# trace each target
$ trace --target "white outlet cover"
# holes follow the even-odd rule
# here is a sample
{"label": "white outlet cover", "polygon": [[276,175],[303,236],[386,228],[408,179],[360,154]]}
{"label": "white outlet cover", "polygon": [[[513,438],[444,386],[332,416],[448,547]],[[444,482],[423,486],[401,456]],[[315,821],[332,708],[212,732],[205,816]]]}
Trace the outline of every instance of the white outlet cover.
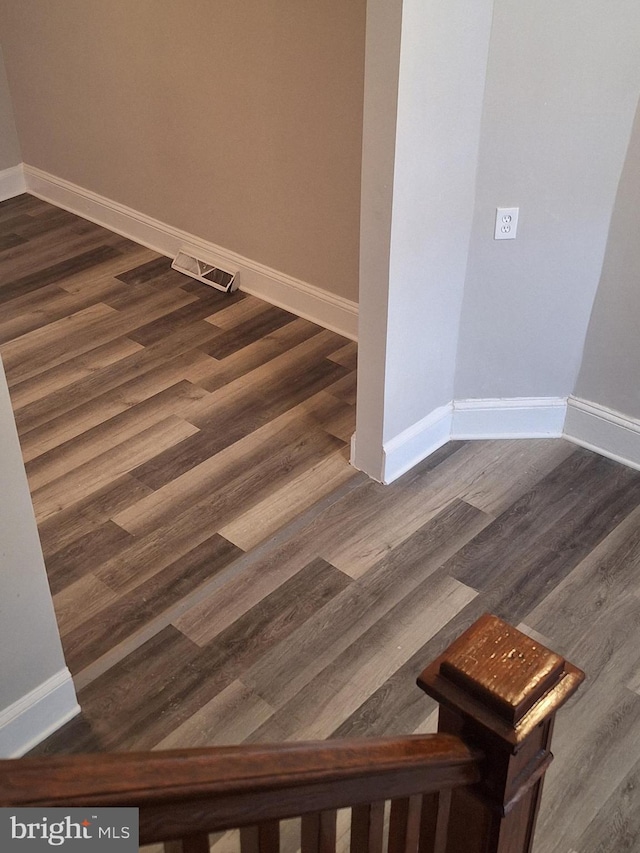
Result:
{"label": "white outlet cover", "polygon": [[519,215],[519,208],[516,207],[512,208],[496,208],[496,215],[494,239],[499,240],[515,239],[517,235],[517,230]]}

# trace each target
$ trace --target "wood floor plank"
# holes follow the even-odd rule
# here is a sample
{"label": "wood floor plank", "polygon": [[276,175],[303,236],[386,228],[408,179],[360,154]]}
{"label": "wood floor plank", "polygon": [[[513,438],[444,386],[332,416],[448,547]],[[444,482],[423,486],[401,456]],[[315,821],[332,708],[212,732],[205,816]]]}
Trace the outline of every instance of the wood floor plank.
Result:
{"label": "wood floor plank", "polygon": [[[368,493],[372,483],[364,479],[357,489],[349,490],[346,496],[330,503],[327,509],[308,524],[303,525],[282,544],[278,543],[276,547],[251,565],[251,569],[216,591],[209,600],[200,601],[181,615],[175,624],[189,631],[189,623],[206,618],[207,609],[215,614],[219,631],[231,624],[251,606],[292,576],[317,555],[318,530],[325,530],[351,511],[350,493]],[[446,448],[434,454],[435,458],[423,464],[422,470],[432,470],[452,453],[451,448]]]}
{"label": "wood floor plank", "polygon": [[[211,520],[209,513],[197,507],[180,515],[170,527],[156,530],[149,536],[134,539],[128,547],[114,557],[104,562],[97,570],[97,576],[120,594],[134,588],[195,548],[199,546],[217,531],[217,523]],[[137,566],[135,574],[130,570],[133,565]]]}
{"label": "wood floor plank", "polygon": [[[2,354],[5,369],[9,371],[15,379],[30,378],[17,369],[17,365],[33,351],[46,349],[53,334],[57,333],[57,337],[61,339],[72,337],[77,330],[82,330],[95,324],[105,317],[113,317],[116,313],[113,309],[101,303],[97,303],[68,316],[55,323],[49,324],[45,329],[37,329],[27,335],[23,335],[18,338],[3,345]],[[50,363],[47,367],[54,366]]]}
{"label": "wood floor plank", "polygon": [[[497,557],[504,552],[504,542],[516,540],[523,552],[532,553],[532,545],[541,540],[546,541],[549,532],[565,514],[569,518],[572,508],[581,503],[581,494],[575,487],[578,482],[584,482],[591,488],[598,488],[609,467],[601,458],[584,454],[574,454],[557,467],[517,501],[495,521],[490,532],[486,532],[456,556],[449,567],[452,574],[464,583],[481,590],[488,589],[491,583],[504,575],[506,568]],[[514,564],[527,554],[512,551]]]}
{"label": "wood floor plank", "polygon": [[0,236],[0,252],[27,242],[27,239],[16,233],[5,233]]}
{"label": "wood floor plank", "polygon": [[[41,473],[40,465],[46,465],[49,469],[59,467],[52,458],[51,450],[60,449],[60,455],[72,457],[77,449],[86,445],[98,448],[101,441],[111,441],[113,446],[171,415],[179,415],[190,403],[203,397],[207,393],[191,382],[180,378],[184,373],[189,373],[191,369],[173,364],[159,367],[123,384],[117,388],[80,405],[44,424],[23,434],[22,445],[24,458],[35,472]],[[48,461],[42,461],[43,455],[49,452]],[[40,485],[34,481],[33,489]],[[196,367],[195,359],[192,364]]]}
{"label": "wood floor plank", "polygon": [[[566,653],[581,644],[586,626],[596,626],[602,618],[608,623],[635,592],[640,578],[640,508],[636,508],[603,539],[588,554],[527,616],[527,623]],[[596,676],[598,672],[593,672],[591,661],[591,675]]]}
{"label": "wood floor plank", "polygon": [[426,640],[422,646],[353,712],[337,725],[332,734],[331,738],[368,737],[388,736],[415,731],[437,708],[436,702],[420,691],[415,690],[416,673],[422,672],[427,662],[436,658],[462,633],[487,611],[487,603],[479,594],[448,621],[436,634]]}
{"label": "wood floor plank", "polygon": [[[639,736],[637,696],[632,700],[626,687],[640,666],[640,619],[630,591],[638,581],[638,512],[637,508],[593,549],[527,618],[539,630],[549,630],[550,642],[585,668],[589,675],[580,702],[571,704],[556,730],[556,749],[567,749],[566,763],[561,776],[552,771],[546,783],[549,804],[543,813],[545,849],[559,851],[578,844],[581,826],[589,821],[600,803],[611,798],[631,769],[635,759],[632,746]],[[560,819],[561,809],[572,801],[569,818]],[[602,495],[605,506],[608,496]]]}
{"label": "wood floor plank", "polygon": [[208,702],[165,738],[157,744],[156,749],[191,748],[237,744],[245,738],[247,730],[255,730],[274,713],[274,709],[239,681],[234,681]]}
{"label": "wood floor plank", "polygon": [[[204,356],[203,346],[217,335],[219,331],[205,321],[195,321],[187,326],[175,329],[156,342],[145,346],[151,358],[168,360],[179,357],[197,347]],[[210,358],[212,373],[215,369],[216,362]]]}
{"label": "wood floor plank", "polygon": [[[197,299],[160,318],[140,327],[129,334],[132,339],[146,346],[157,342],[178,329],[188,326],[195,321],[203,320],[212,315],[212,311],[216,310],[216,301],[206,301]],[[214,341],[222,335],[210,338]],[[225,305],[223,301],[218,304]],[[215,295],[222,296],[220,293]]]}
{"label": "wood floor plank", "polygon": [[355,432],[355,420],[356,416],[355,407],[344,402],[334,397],[326,391],[321,391],[299,404],[299,408],[320,425],[324,430],[350,444],[351,438]]}
{"label": "wood floor plank", "polygon": [[313,614],[318,612],[351,583],[349,579],[322,560],[314,560],[247,611],[231,625],[215,634],[214,638],[204,645],[208,658],[213,652],[219,659],[215,667],[215,677],[227,681],[222,669],[228,661],[233,661],[232,670],[238,674],[249,664],[262,656],[266,650],[278,644],[291,635]]}
{"label": "wood floor plank", "polygon": [[624,779],[633,772],[637,759],[637,745],[640,734],[640,697],[619,687],[618,666],[623,665],[626,671],[630,658],[636,668],[639,662],[637,639],[612,655],[608,664],[581,703],[573,703],[565,711],[554,733],[555,750],[565,755],[561,775],[555,767],[545,781],[545,808],[540,817],[540,835],[548,839],[548,849],[563,850],[575,845],[585,827],[591,821],[601,805],[611,798]]}
{"label": "wood floor plank", "polygon": [[119,393],[108,393],[99,398],[80,405],[75,409],[57,416],[54,409],[52,413],[53,419],[22,433],[21,444],[25,464],[37,470],[37,465],[32,465],[33,461],[72,442],[95,429],[100,428],[102,424],[113,420],[135,406],[134,401],[124,401]]}
{"label": "wood floor plank", "polygon": [[[467,502],[497,517],[575,452],[575,447],[562,439],[540,439],[525,442],[519,441],[514,443],[514,454],[509,454],[507,463],[508,469],[500,463],[491,465],[490,469],[482,479],[471,484],[464,492],[462,496]],[[505,469],[514,473],[505,478]],[[500,453],[501,442],[496,451]]]}
{"label": "wood floor plank", "polygon": [[[145,399],[140,387],[136,388],[136,396],[140,394],[144,398],[138,403],[133,403],[132,399],[122,400],[120,392],[115,400],[110,400],[110,408],[105,410],[103,397],[98,406],[93,402],[86,407],[81,407],[47,425],[48,429],[35,430],[24,437],[23,450],[31,489],[37,489],[122,443],[171,415],[178,415],[183,406],[207,393],[193,384],[183,380]],[[103,416],[94,427],[89,426],[97,419],[95,415],[96,410]],[[119,413],[109,418],[105,413],[111,410]]]}
{"label": "wood floor plank", "polygon": [[358,474],[348,463],[348,450],[344,449],[329,455],[323,455],[318,462],[306,469],[261,500],[245,512],[235,516],[231,522],[220,529],[221,534],[247,552],[256,546],[314,504],[318,499],[331,492]]}
{"label": "wood floor plank", "polygon": [[[56,395],[55,401],[45,398],[23,407],[16,414],[16,422],[22,434],[27,434],[45,425],[51,426],[52,422],[67,423],[60,417],[68,415],[72,422],[77,413],[93,424],[98,422],[90,413],[86,416],[91,405],[96,400],[96,407],[108,400],[122,404],[124,409],[179,382],[200,365],[204,365],[203,370],[208,370],[208,357],[194,349],[168,361],[156,358],[146,349],[137,349],[129,355],[114,362],[98,372],[94,372],[63,389]],[[198,394],[199,399],[208,395]]]}
{"label": "wood floor plank", "polygon": [[[40,210],[34,210],[27,214],[18,215],[15,219],[4,221],[3,228],[15,228],[20,235],[33,242],[33,239],[54,230],[77,231],[80,224],[78,217],[64,210],[44,205]],[[95,233],[99,233],[94,225],[91,230]]]}
{"label": "wood floor plank", "polygon": [[106,585],[102,583],[89,572],[56,594],[53,599],[58,626],[63,637],[85,621],[91,620],[94,615],[101,611],[116,599],[116,595]]}
{"label": "wood floor plank", "polygon": [[[175,511],[171,514],[172,500],[157,507],[164,521],[150,525],[146,534],[138,529],[139,536],[127,551],[104,563],[98,571],[99,576],[112,587],[121,591],[131,587],[130,568],[132,561],[138,566],[138,571],[150,575],[162,568],[172,555],[180,556],[220,529],[233,517],[255,503],[274,480],[286,481],[295,471],[295,465],[305,467],[313,463],[322,446],[313,441],[309,443],[307,435],[298,440],[297,444],[269,455],[272,475],[267,481],[261,482],[253,466],[241,469],[239,473],[233,469],[229,474],[236,477],[216,489],[205,481],[206,498],[194,501],[188,492],[182,497],[187,503],[181,512]],[[286,467],[282,465],[283,453],[289,460]],[[116,519],[122,520],[122,515],[115,515]],[[150,497],[156,507],[156,499]]]}
{"label": "wood floor plank", "polygon": [[350,371],[331,385],[327,387],[327,392],[351,405],[356,405],[356,375],[354,371]]}
{"label": "wood floor plank", "polygon": [[251,570],[230,581],[221,588],[192,606],[173,620],[174,626],[187,636],[197,636],[207,628],[202,638],[203,643],[209,642],[215,633],[219,633],[231,625],[262,599],[272,593],[306,566],[312,557],[313,550],[296,540],[279,547],[251,566]]}
{"label": "wood floor plank", "polygon": [[[566,479],[561,488],[564,497],[559,504],[552,499],[554,478],[550,476],[535,495],[530,493],[512,509],[496,520],[493,533],[484,531],[452,560],[448,568],[453,576],[484,593],[497,595],[501,611],[513,622],[519,622],[615,527],[636,508],[640,499],[640,475],[628,469],[618,468],[614,471],[609,460],[592,457],[582,471],[585,488],[599,488],[599,501],[597,505],[583,500],[576,507],[568,482],[572,472],[566,472]],[[512,542],[517,530],[521,531],[529,527],[529,535],[520,533],[518,550],[511,548],[511,566],[492,564],[487,547],[494,552],[498,542],[505,536]],[[539,523],[532,529],[523,505],[531,506],[537,502],[542,503],[535,517]],[[562,464],[556,471],[565,470]]]}
{"label": "wood floor plank", "polygon": [[150,496],[116,517],[117,523],[136,535],[144,535],[194,506],[207,507],[221,527],[230,521],[229,508],[233,507],[233,518],[273,493],[278,486],[284,487],[319,461],[343,447],[341,442],[301,418],[290,417],[286,415],[256,431],[243,442],[239,442],[212,456],[158,489]]}
{"label": "wood floor plank", "polygon": [[19,224],[14,222],[13,227],[17,227],[21,235],[30,240],[52,230],[56,230],[61,228],[67,230],[71,229],[76,230],[78,226],[78,218],[67,211],[61,209],[44,207],[44,209],[30,214],[21,216]]}
{"label": "wood floor plank", "polygon": [[[177,297],[186,295],[179,287],[168,288],[164,290],[160,290],[151,283],[139,284],[133,287],[121,281],[120,276],[114,280],[115,286],[109,293],[105,293],[102,300],[108,306],[120,312],[126,311],[131,314],[143,308],[146,304],[153,303],[160,294],[172,294]],[[171,307],[161,315],[158,320],[179,308],[192,303],[186,300],[182,303],[176,302],[175,308]],[[144,315],[140,313],[140,320],[132,331],[147,325]],[[192,302],[198,302],[194,298]]]}
{"label": "wood floor plank", "polygon": [[[337,492],[318,502],[311,510],[280,531],[266,544],[259,547],[237,559],[227,568],[206,582],[202,586],[162,613],[158,614],[140,629],[78,673],[74,680],[79,688],[84,688],[123,660],[175,621],[184,613],[193,608],[198,602],[210,597],[215,590],[230,586],[232,581],[245,576],[250,568],[259,563],[277,548],[279,543],[289,541],[290,537],[303,529],[309,518],[322,511],[358,485],[357,481],[340,488]],[[274,589],[284,581],[280,580],[280,584],[273,584]],[[295,573],[289,570],[288,578]],[[241,612],[247,612],[245,606]],[[298,568],[304,567],[302,562]]]}
{"label": "wood floor plank", "polygon": [[[346,369],[331,362],[323,363],[327,356],[341,339],[332,332],[322,331],[265,364],[251,371],[250,375],[241,377],[211,396],[207,403],[194,407],[188,416],[196,426],[205,426],[219,415],[219,405],[221,400],[242,399],[251,394],[257,399],[270,399],[278,395],[292,394],[294,389],[298,390],[297,399],[288,405],[292,406],[321,389],[317,388],[313,391],[313,381],[310,385],[304,373],[309,366],[313,366],[314,370],[325,373],[327,378],[322,385],[322,389],[339,377],[345,375]],[[302,392],[306,388],[306,397]]]}
{"label": "wood floor plank", "polygon": [[26,192],[0,202],[0,220],[17,215],[18,213],[27,214],[47,209],[51,209],[52,206]]}
{"label": "wood floor plank", "polygon": [[166,448],[178,443],[194,433],[195,429],[192,425],[176,416],[170,416],[126,440],[111,450],[97,457],[38,489],[33,492],[32,499],[37,519],[42,520],[53,514],[63,510],[75,502],[94,493],[115,480],[120,476],[129,472],[151,456],[159,448]]}
{"label": "wood floor plank", "polygon": [[[159,489],[192,469],[212,456],[250,435],[296,406],[306,395],[314,393],[332,380],[335,370],[342,371],[340,366],[332,367],[328,361],[320,361],[302,375],[279,375],[259,391],[249,386],[236,386],[236,382],[227,388],[234,388],[223,396],[220,392],[212,393],[208,398],[193,404],[183,413],[184,418],[201,429],[203,434],[180,447],[155,456],[153,460],[136,470],[135,476],[155,489]],[[215,397],[215,406],[211,401]],[[206,409],[206,415],[200,414]]]}
{"label": "wood floor plank", "polygon": [[48,565],[51,556],[86,534],[97,529],[119,511],[149,494],[152,490],[129,475],[123,475],[86,498],[75,501],[66,509],[39,523],[38,528],[41,544]]}
{"label": "wood floor plank", "polygon": [[11,231],[15,227],[14,223],[16,219],[23,220],[29,220],[36,214],[45,210],[57,209],[52,206],[26,193],[18,195],[0,202],[0,229]]}
{"label": "wood floor plank", "polygon": [[[222,361],[216,361],[215,371],[202,384],[207,391],[215,391],[244,376],[252,371],[307,340],[320,332],[318,327],[308,321],[298,318],[228,356]],[[205,352],[210,353],[209,346],[206,344],[201,347]]]}
{"label": "wood floor plank", "polygon": [[[638,792],[640,788],[640,759],[619,784],[616,789],[599,808],[595,815],[578,838],[573,849],[582,853],[620,853],[620,851],[633,851],[637,849],[640,836],[640,813]],[[545,839],[546,843],[540,853],[554,853],[554,847],[549,843],[551,835],[550,832]],[[560,853],[556,844],[555,853]]]}
{"label": "wood floor plank", "polygon": [[[476,592],[442,573],[436,577],[431,577],[420,584],[376,621],[289,700],[285,701],[289,691],[269,703],[279,708],[273,718],[279,734],[285,730],[287,739],[310,740],[327,738],[347,715],[354,711],[403,664],[419,648],[454,616],[476,597]],[[252,733],[250,739],[253,743],[271,739],[270,719]],[[240,677],[244,684],[249,683],[258,694],[265,698],[261,690],[257,690],[250,675]]]}
{"label": "wood floor plank", "polygon": [[7,203],[16,199],[9,199],[0,203],[0,221],[3,233],[10,233],[14,231],[22,224],[27,224],[33,221],[33,217],[28,212],[17,210],[13,210],[6,207]]}
{"label": "wood floor plank", "polygon": [[[168,628],[80,693],[80,702],[86,713],[93,715],[99,706],[103,724],[90,735],[106,748],[113,743],[116,735],[119,744],[144,743],[150,749],[236,679],[236,673],[272,644],[283,641],[317,605],[327,600],[349,580],[332,568],[315,563],[248,614],[242,624],[229,631],[226,640],[202,650],[174,629]],[[168,684],[158,669],[149,665],[149,654],[173,660],[181,672]],[[86,740],[78,736],[73,745],[73,751],[86,749]]]}
{"label": "wood floor plank", "polygon": [[173,291],[155,293],[130,310],[118,311],[102,303],[33,332],[7,344],[3,349],[3,360],[15,378],[26,379],[54,366],[124,335],[147,322],[194,299],[178,290]]}
{"label": "wood floor plank", "polygon": [[346,367],[351,371],[355,371],[357,367],[357,344],[351,340],[349,343],[338,349],[333,353],[327,356],[332,360]]}
{"label": "wood floor plank", "polygon": [[[86,523],[72,527],[68,524],[65,528],[73,539],[54,539],[47,550],[48,541],[44,540],[47,572],[52,591],[55,595],[88,574],[96,579],[93,573],[102,563],[134,541],[133,537],[108,518],[100,523],[101,515],[92,516],[89,501],[85,499],[79,503],[86,513],[77,512],[76,518]],[[102,490],[95,494],[101,497],[107,490]]]}
{"label": "wood floor plank", "polygon": [[[267,656],[244,678],[245,682],[271,704],[282,702],[303,688],[305,684],[367,630],[390,609],[411,592],[465,542],[472,538],[489,520],[480,512],[459,501],[447,507],[434,519],[428,522],[401,546],[386,555],[376,567],[346,590],[319,616],[311,618],[297,637],[293,648],[275,650]],[[197,614],[185,614],[179,625],[193,639],[200,643],[213,632],[207,614],[208,603],[203,602]]]}
{"label": "wood floor plank", "polygon": [[15,297],[3,306],[3,320],[12,320],[24,314],[46,308],[51,299],[59,299],[61,294],[77,298],[83,296],[100,302],[100,295],[109,292],[113,289],[123,289],[127,286],[114,279],[115,275],[142,257],[152,254],[150,250],[131,244],[131,248],[122,247],[116,256],[101,261],[77,273],[66,276],[58,281],[44,286],[35,291],[28,292]]}
{"label": "wood floor plank", "polygon": [[140,351],[142,347],[124,336],[109,342],[23,382],[12,384],[10,390],[14,413],[25,406],[53,395],[57,396],[58,392],[132,354]]}
{"label": "wood floor plank", "polygon": [[219,535],[215,534],[206,541],[166,567],[127,591],[127,595],[113,596],[104,599],[104,606],[94,610],[90,617],[79,622],[73,629],[63,634],[63,646],[67,663],[72,672],[78,672],[138,629],[157,614],[168,608],[226,567],[243,552]]}
{"label": "wood floor plank", "polygon": [[[133,744],[144,743],[144,749],[150,749],[176,726],[162,724],[162,713],[173,700],[177,707],[193,692],[197,692],[198,681],[202,682],[202,672],[194,673],[194,661],[200,650],[173,628],[167,628],[103,676],[78,693],[83,716],[73,721],[59,737],[63,740],[65,752],[78,753],[132,748]],[[182,672],[181,677],[171,685],[167,684],[166,675],[167,667],[173,672]],[[199,703],[196,698],[195,706],[201,707],[205,700]],[[46,753],[46,743],[41,749]]]}
{"label": "wood floor plank", "polygon": [[108,232],[91,223],[76,220],[76,225],[50,228],[44,225],[38,234],[31,236],[27,243],[4,251],[0,260],[0,278],[3,288],[7,286],[6,296],[11,299],[61,280],[119,255],[128,242],[123,238]]}
{"label": "wood floor plank", "polygon": [[108,260],[116,256],[119,251],[111,246],[100,246],[100,247],[83,252],[65,261],[60,262],[36,273],[30,273],[3,284],[0,288],[0,304],[11,300],[16,295],[35,290],[47,285],[61,280],[71,272],[76,272],[90,267],[104,260]]}
{"label": "wood floor plank", "polygon": [[[460,497],[470,484],[487,477],[495,457],[495,450],[487,444],[475,447],[461,446],[433,470],[429,466],[419,467],[387,488],[372,482],[357,495],[352,497],[348,512],[341,516],[327,517],[324,528],[314,530],[319,553],[332,564],[354,577],[362,576],[389,550],[399,545],[452,501]],[[506,447],[504,453],[508,456],[513,447]]]}
{"label": "wood floor plank", "polygon": [[[217,359],[222,360],[232,355],[247,346],[263,338],[278,329],[295,320],[295,315],[274,306],[272,306],[256,316],[236,325],[233,329],[218,337],[208,346],[207,352]],[[209,320],[216,326],[215,316]]]}
{"label": "wood floor plank", "polygon": [[130,242],[125,242],[124,244],[118,243],[120,253],[118,257],[104,261],[78,273],[66,277],[59,283],[60,287],[70,293],[77,293],[85,291],[92,292],[100,292],[104,282],[114,278],[134,265],[142,263],[147,259],[156,257],[156,253],[146,247]]}
{"label": "wood floor plank", "polygon": [[119,274],[119,280],[131,286],[146,284],[163,290],[168,286],[180,287],[186,277],[171,267],[171,259],[163,256],[154,255],[154,257],[147,261]]}
{"label": "wood floor plank", "polygon": [[0,327],[0,343],[4,343],[21,336],[44,328],[56,320],[65,318],[70,314],[78,312],[104,301],[99,297],[112,290],[116,284],[115,280],[111,280],[104,285],[101,295],[89,294],[85,292],[77,294],[71,294],[56,286],[48,287],[46,295],[39,291],[34,295],[41,297],[37,310],[29,312],[21,312],[13,319],[6,319]]}
{"label": "wood floor plank", "polygon": [[265,303],[259,300],[249,298],[235,301],[211,317],[210,322],[220,329],[227,330],[231,330],[242,323],[250,321],[258,317],[263,313],[268,310],[269,306]]}

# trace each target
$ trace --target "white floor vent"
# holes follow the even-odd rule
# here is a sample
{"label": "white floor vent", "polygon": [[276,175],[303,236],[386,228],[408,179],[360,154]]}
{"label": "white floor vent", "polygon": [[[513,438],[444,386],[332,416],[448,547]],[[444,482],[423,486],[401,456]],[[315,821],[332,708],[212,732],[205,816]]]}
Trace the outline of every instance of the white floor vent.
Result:
{"label": "white floor vent", "polygon": [[238,286],[238,272],[228,272],[207,261],[199,259],[185,250],[180,250],[172,264],[172,268],[215,288],[228,293],[236,290]]}

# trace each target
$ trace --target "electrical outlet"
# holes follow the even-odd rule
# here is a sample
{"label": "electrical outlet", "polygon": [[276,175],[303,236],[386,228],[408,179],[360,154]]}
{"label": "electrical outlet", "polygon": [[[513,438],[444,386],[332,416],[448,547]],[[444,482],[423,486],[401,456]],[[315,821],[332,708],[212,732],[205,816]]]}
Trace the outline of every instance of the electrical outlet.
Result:
{"label": "electrical outlet", "polygon": [[516,239],[519,214],[519,208],[497,208],[496,213],[495,232],[494,239],[499,240],[512,239]]}

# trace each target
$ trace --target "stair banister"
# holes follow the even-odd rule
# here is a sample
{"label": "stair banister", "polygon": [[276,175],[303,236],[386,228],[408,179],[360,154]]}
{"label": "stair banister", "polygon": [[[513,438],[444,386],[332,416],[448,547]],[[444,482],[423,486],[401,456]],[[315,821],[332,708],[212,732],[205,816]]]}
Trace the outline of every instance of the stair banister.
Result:
{"label": "stair banister", "polygon": [[[38,757],[0,762],[0,806],[137,806],[140,811],[140,844],[164,842],[166,853],[207,853],[210,833],[239,827],[242,853],[277,853],[280,849],[280,820],[301,817],[301,853],[331,853],[336,850],[336,810],[351,808],[350,850],[356,853],[382,853],[385,831],[388,835],[388,853],[530,853],[544,774],[552,757],[549,748],[555,713],[574,692],[584,677],[581,671],[495,616],[486,615],[473,625],[418,677],[418,685],[440,703],[439,734],[383,738],[155,752]],[[391,802],[387,819],[384,802]]]}
{"label": "stair banister", "polygon": [[487,614],[475,623],[420,675],[417,685],[440,703],[438,732],[456,735],[483,751],[482,781],[474,786],[456,789],[452,794],[449,833],[446,851],[465,853],[530,853],[545,773],[552,759],[550,746],[556,712],[570,697],[584,679],[584,673],[558,655],[495,616]]}

